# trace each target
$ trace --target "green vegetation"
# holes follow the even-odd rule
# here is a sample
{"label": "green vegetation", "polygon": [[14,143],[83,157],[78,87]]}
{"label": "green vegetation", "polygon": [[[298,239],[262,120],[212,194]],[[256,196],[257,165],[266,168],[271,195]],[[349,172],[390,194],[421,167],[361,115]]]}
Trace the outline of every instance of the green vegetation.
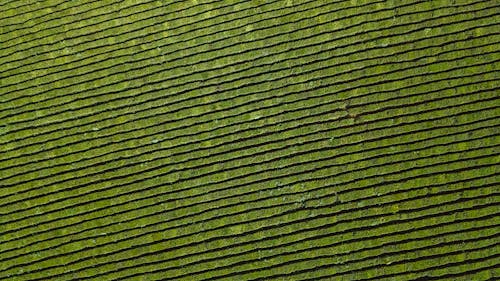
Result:
{"label": "green vegetation", "polygon": [[497,1],[356,1],[308,1],[304,0],[248,1],[42,1],[10,0],[0,5],[0,244],[0,280],[366,280],[490,280],[500,276],[498,232],[499,116],[500,57],[499,8]]}

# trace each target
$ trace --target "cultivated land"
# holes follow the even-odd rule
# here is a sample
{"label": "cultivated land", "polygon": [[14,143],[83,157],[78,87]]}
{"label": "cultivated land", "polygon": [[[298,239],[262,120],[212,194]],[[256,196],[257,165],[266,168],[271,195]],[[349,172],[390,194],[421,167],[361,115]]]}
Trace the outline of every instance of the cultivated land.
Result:
{"label": "cultivated land", "polygon": [[0,280],[492,280],[500,276],[499,162],[500,8],[499,1],[330,1],[283,0],[273,1],[61,1],[3,0],[0,7]]}

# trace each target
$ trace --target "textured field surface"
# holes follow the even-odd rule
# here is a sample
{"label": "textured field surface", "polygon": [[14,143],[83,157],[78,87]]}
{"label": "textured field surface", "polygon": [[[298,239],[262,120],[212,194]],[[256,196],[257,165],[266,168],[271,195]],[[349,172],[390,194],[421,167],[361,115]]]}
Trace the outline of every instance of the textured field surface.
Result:
{"label": "textured field surface", "polygon": [[149,0],[2,0],[0,4],[0,280],[457,280],[495,280],[500,277],[500,4],[498,0],[415,1],[317,0],[187,1]]}

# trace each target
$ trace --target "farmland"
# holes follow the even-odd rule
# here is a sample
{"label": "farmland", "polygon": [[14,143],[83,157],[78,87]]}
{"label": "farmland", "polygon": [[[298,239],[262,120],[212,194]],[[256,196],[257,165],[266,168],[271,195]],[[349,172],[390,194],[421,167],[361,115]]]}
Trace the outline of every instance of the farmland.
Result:
{"label": "farmland", "polygon": [[0,280],[417,280],[492,280],[499,277],[499,165],[500,7],[498,1],[325,1],[287,0],[265,1],[119,1],[7,0],[0,5]]}

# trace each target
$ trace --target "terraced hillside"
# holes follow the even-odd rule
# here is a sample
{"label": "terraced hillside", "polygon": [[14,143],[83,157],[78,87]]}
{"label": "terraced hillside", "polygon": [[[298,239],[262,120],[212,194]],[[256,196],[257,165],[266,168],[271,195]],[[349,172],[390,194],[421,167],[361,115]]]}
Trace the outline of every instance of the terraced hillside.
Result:
{"label": "terraced hillside", "polygon": [[151,0],[3,0],[0,5],[0,280],[491,280],[500,278],[500,176],[500,101],[500,2],[496,0],[416,1],[376,0],[250,0],[246,1],[192,0],[187,1]]}

